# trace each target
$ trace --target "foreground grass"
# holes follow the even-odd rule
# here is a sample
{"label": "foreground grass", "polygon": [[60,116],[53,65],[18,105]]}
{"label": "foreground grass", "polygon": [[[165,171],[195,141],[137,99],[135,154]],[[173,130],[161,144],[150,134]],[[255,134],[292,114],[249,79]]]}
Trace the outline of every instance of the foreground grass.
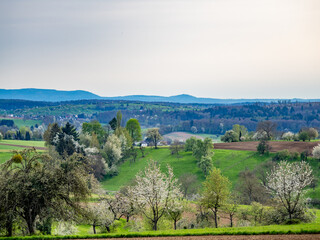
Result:
{"label": "foreground grass", "polygon": [[60,236],[39,236],[17,237],[7,238],[1,237],[0,240],[11,239],[17,239],[15,240],[24,239],[22,240],[31,239],[37,240],[44,239],[83,239],[114,238],[121,238],[125,237],[129,238],[133,237],[137,237],[176,236],[192,236],[215,235],[250,235],[273,234],[311,234],[320,233],[320,225],[317,223],[310,224],[284,225],[279,225],[259,226],[255,227],[219,228],[190,229],[176,230],[150,231],[140,232],[118,233],[87,235]]}

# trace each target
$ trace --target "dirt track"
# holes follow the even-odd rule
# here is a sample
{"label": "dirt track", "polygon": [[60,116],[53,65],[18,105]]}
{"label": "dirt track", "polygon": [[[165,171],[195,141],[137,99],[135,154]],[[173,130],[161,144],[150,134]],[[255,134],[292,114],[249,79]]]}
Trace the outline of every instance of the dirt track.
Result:
{"label": "dirt track", "polygon": [[[292,152],[299,152],[308,151],[310,154],[314,146],[318,145],[320,142],[293,142],[270,141],[269,144],[271,148],[270,152],[277,152],[286,149]],[[253,141],[255,142],[243,142],[223,143],[215,143],[214,146],[215,149],[222,149],[239,150],[256,151],[259,143],[258,141]]]}
{"label": "dirt track", "polygon": [[[217,236],[195,236],[175,237],[153,237],[131,238],[121,238],[121,240],[167,240],[165,239],[172,240],[320,240],[320,234],[313,234],[295,235],[291,234],[293,235],[250,235],[252,236],[244,235],[239,235],[235,236],[233,235],[229,236],[225,235]],[[111,239],[93,239],[96,240],[113,240]]]}

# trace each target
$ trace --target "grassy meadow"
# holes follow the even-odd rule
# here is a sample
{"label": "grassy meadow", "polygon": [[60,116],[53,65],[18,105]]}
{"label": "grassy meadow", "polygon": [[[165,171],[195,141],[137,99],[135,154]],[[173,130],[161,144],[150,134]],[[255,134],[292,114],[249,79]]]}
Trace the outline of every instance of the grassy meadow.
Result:
{"label": "grassy meadow", "polygon": [[[10,119],[8,120],[13,120],[15,125],[19,128],[23,126],[29,127],[34,126],[37,124],[40,125],[42,124],[42,121],[40,120],[27,120],[15,118],[16,119]],[[0,120],[4,119],[8,119],[6,118],[1,118]]]}
{"label": "grassy meadow", "polygon": [[[44,141],[34,141],[14,140],[0,140],[0,164],[6,161],[12,157],[12,151],[15,150],[22,150],[26,147],[33,147],[31,146],[38,147],[45,147],[44,145]],[[44,150],[39,150],[37,151],[41,152]],[[1,145],[3,144],[9,144],[7,145]]]}

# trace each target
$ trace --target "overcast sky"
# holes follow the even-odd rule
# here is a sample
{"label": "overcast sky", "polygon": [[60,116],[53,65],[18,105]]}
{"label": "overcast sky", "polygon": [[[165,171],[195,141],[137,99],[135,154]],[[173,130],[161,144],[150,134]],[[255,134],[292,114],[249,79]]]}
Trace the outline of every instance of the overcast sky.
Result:
{"label": "overcast sky", "polygon": [[0,0],[0,88],[44,88],[70,90],[78,89],[91,91],[102,96],[112,96],[137,94],[170,96],[185,93],[201,97],[226,98],[320,98],[320,0],[119,0],[48,1],[10,0]]}

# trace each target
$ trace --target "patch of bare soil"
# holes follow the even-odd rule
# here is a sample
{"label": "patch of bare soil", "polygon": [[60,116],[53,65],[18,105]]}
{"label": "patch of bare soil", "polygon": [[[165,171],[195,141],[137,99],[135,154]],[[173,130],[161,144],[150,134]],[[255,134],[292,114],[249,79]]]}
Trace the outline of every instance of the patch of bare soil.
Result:
{"label": "patch of bare soil", "polygon": [[[301,153],[302,152],[307,151],[311,153],[314,146],[317,146],[320,142],[296,142],[292,141],[288,142],[284,141],[270,141],[269,144],[271,148],[270,152],[276,152],[281,151],[286,149],[290,151],[291,152],[297,152]],[[220,149],[239,150],[256,151],[259,143],[258,141],[253,141],[255,142],[244,142],[222,143],[215,143],[214,146],[215,149]]]}
{"label": "patch of bare soil", "polygon": [[191,137],[195,137],[199,139],[204,139],[203,137],[196,135],[184,132],[171,132],[173,133],[166,134],[162,137],[166,140],[169,139],[172,141],[176,140],[180,141],[184,141],[184,142]]}
{"label": "patch of bare soil", "polygon": [[[122,238],[120,239],[127,240],[166,240],[164,239],[173,240],[319,240],[320,238],[320,234],[311,234],[297,235],[291,234],[289,235],[249,235],[251,236],[245,235],[230,235],[208,236],[195,236],[173,237],[153,237],[131,238]],[[96,240],[113,240],[111,239],[93,239]]]}

